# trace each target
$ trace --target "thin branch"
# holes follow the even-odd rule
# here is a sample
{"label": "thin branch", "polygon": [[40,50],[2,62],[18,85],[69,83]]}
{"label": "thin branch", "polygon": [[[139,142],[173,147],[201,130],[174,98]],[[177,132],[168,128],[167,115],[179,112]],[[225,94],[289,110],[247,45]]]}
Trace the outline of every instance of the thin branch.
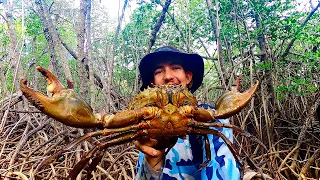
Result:
{"label": "thin branch", "polygon": [[[188,53],[190,49],[190,48],[189,44],[185,41],[185,38],[182,31],[180,29],[178,25],[175,20],[173,15],[168,12],[170,11],[166,11],[167,15],[168,14],[172,21],[175,26],[176,30],[178,31],[180,35],[182,40],[187,47]],[[165,4],[164,6],[160,1],[161,0],[157,0],[156,3],[160,4],[163,8],[165,8]]]}
{"label": "thin branch", "polygon": [[289,50],[292,48],[293,44],[297,38],[296,38],[299,32],[303,29],[306,24],[311,18],[313,15],[317,10],[320,6],[320,0],[318,4],[314,9],[313,9],[305,20],[301,25],[294,35],[294,38],[291,40],[282,56],[283,60],[289,53]]}
{"label": "thin branch", "polygon": [[61,38],[59,38],[61,43],[66,49],[70,54],[71,56],[77,60],[78,60],[78,56],[76,54],[66,43],[61,40]]}
{"label": "thin branch", "polygon": [[4,15],[0,13],[0,15],[6,22],[7,24],[8,22]]}
{"label": "thin branch", "polygon": [[[301,145],[304,141],[305,135],[306,137],[307,130],[310,126],[312,121],[313,122],[315,120],[315,116],[316,110],[319,106],[320,104],[320,90],[319,88],[315,94],[314,101],[310,103],[310,106],[307,115],[308,115],[302,128],[301,129],[299,136],[297,140],[297,144],[296,145],[291,152],[289,152],[287,156],[285,158],[280,165],[279,169],[279,173],[280,172],[282,168],[286,163],[286,162],[294,152],[295,154],[299,153],[299,149]],[[294,160],[293,162],[295,162]]]}
{"label": "thin branch", "polygon": [[302,168],[299,175],[299,180],[307,178],[305,176],[308,171],[309,170],[311,165],[316,161],[314,160],[318,160],[320,156],[320,149],[317,149],[312,156]]}
{"label": "thin branch", "polygon": [[128,0],[125,0],[124,3],[122,10],[122,13],[118,20],[118,24],[117,27],[113,41],[112,46],[112,56],[110,64],[109,62],[110,66],[109,70],[108,79],[109,84],[107,87],[107,93],[108,103],[109,103],[107,107],[107,112],[111,111],[110,110],[110,105],[115,111],[114,103],[112,102],[111,93],[111,89],[113,78],[113,74],[114,62],[116,51],[116,44],[117,40],[121,27],[122,21],[124,17],[126,8],[128,3]]}
{"label": "thin branch", "polygon": [[166,12],[167,12],[171,2],[171,0],[166,0],[165,5],[164,5],[160,16],[151,33],[151,35],[150,42],[148,47],[147,54],[149,54],[153,45],[154,45],[156,38],[156,36],[164,20]]}

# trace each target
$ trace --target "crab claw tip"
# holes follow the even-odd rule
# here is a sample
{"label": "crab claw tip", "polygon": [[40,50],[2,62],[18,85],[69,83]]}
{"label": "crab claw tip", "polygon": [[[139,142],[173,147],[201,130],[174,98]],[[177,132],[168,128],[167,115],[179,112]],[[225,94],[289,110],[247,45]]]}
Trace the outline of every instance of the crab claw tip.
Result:
{"label": "crab claw tip", "polygon": [[42,66],[37,66],[36,69],[37,70],[44,76],[45,76],[49,84],[51,83],[51,79],[53,78],[50,78],[50,75],[47,70],[41,67]]}
{"label": "crab claw tip", "polygon": [[65,89],[63,85],[61,83],[59,79],[52,73],[48,70],[40,66],[36,66],[36,69],[44,76],[46,80],[48,85],[47,88],[48,91],[54,94],[59,93],[64,89]]}
{"label": "crab claw tip", "polygon": [[28,81],[25,79],[21,79],[19,85],[20,85],[20,89],[23,88],[27,87],[27,85]]}
{"label": "crab claw tip", "polygon": [[255,92],[258,87],[260,82],[258,81],[260,80],[256,80],[256,82],[252,89],[254,92]]}
{"label": "crab claw tip", "polygon": [[21,79],[20,81],[20,85],[27,85],[27,80],[25,79]]}

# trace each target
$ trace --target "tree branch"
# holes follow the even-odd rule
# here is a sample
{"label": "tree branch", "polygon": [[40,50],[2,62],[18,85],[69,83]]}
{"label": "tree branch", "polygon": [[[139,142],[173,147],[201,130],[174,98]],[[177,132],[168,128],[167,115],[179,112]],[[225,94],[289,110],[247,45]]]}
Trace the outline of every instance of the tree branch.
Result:
{"label": "tree branch", "polygon": [[[185,41],[185,38],[183,34],[175,20],[172,14],[171,14],[167,11],[166,13],[168,14],[172,21],[175,26],[175,27],[179,33],[182,39],[182,40],[187,47],[187,52],[189,52],[190,48],[189,44]],[[160,0],[156,0],[156,3],[160,4],[164,9],[165,5],[160,2]]]}
{"label": "tree branch", "polygon": [[78,57],[74,51],[64,42],[60,39],[61,44],[63,45],[70,54],[71,56],[77,60],[78,60]]}
{"label": "tree branch", "polygon": [[293,45],[293,44],[297,38],[296,39],[297,34],[301,31],[309,20],[310,20],[313,15],[317,10],[320,6],[320,1],[317,6],[313,9],[303,23],[302,25],[301,23],[301,25],[294,35],[294,38],[291,40],[282,56],[282,60],[283,59],[289,54],[289,51]]}
{"label": "tree branch", "polygon": [[160,16],[151,33],[151,36],[149,46],[147,52],[147,54],[149,54],[151,49],[155,42],[156,38],[156,36],[164,20],[166,12],[167,12],[171,2],[171,0],[166,0],[165,5],[164,5]]}

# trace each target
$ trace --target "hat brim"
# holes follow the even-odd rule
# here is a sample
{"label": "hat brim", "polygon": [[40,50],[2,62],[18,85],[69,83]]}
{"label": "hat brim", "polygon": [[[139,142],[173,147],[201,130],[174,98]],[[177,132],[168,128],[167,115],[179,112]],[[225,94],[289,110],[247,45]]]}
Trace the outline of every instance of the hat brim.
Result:
{"label": "hat brim", "polygon": [[188,89],[192,92],[195,92],[201,85],[203,80],[204,70],[204,64],[203,60],[201,56],[197,54],[190,54],[178,52],[166,51],[157,51],[159,52],[154,52],[147,55],[140,61],[139,68],[140,73],[142,80],[142,85],[140,89],[141,90],[143,90],[148,87],[153,80],[154,78],[154,70],[156,69],[156,65],[160,64],[161,62],[172,61],[170,62],[181,64],[185,71],[189,71],[193,73],[192,82],[192,86]]}

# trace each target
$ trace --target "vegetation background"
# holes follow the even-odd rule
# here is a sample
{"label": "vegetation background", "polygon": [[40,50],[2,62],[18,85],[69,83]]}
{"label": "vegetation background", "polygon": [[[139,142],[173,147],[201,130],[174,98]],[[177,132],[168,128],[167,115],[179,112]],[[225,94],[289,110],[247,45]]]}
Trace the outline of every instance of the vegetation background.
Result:
{"label": "vegetation background", "polygon": [[[94,138],[83,143],[37,173],[33,171],[43,159],[68,144],[79,135],[95,130],[89,129],[84,130],[68,127],[47,117],[32,106],[24,99],[18,88],[19,80],[23,77],[29,80],[29,86],[46,94],[46,82],[35,69],[36,64],[52,70],[65,84],[72,82],[75,90],[90,103],[95,112],[113,113],[124,109],[130,100],[139,92],[140,82],[137,69],[140,59],[149,52],[162,45],[176,46],[186,52],[200,54],[205,60],[205,75],[203,84],[196,94],[199,101],[214,104],[215,100],[233,84],[236,76],[243,74],[241,90],[245,90],[258,79],[261,83],[258,91],[248,107],[240,113],[231,118],[232,123],[246,130],[266,144],[266,150],[253,141],[235,133],[235,144],[241,156],[248,166],[245,173],[259,178],[263,173],[268,175],[273,179],[319,179],[320,155],[319,147],[320,81],[320,24],[319,1],[271,0],[150,0],[118,0],[122,3],[117,20],[111,19],[104,5],[108,5],[108,1],[86,0],[0,0],[0,159],[0,179],[63,179],[84,153],[104,139]],[[94,179],[133,179],[138,152],[131,143],[110,148],[105,151],[102,161],[90,176],[84,170],[77,179],[88,177]]]}

